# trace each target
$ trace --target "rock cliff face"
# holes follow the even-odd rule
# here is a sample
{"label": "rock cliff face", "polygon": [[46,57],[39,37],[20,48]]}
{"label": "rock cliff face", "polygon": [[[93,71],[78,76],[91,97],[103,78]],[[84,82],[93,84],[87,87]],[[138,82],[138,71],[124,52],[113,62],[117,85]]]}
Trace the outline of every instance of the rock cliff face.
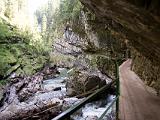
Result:
{"label": "rock cliff face", "polygon": [[[126,43],[127,42],[122,41],[120,37],[113,32],[108,29],[107,26],[104,21],[102,21],[88,10],[86,9],[85,9],[81,11],[80,17],[78,23],[74,23],[74,21],[71,22],[73,22],[71,28],[74,30],[64,32],[64,33],[63,37],[56,39],[54,45],[54,53],[60,53],[66,55],[71,55],[76,57],[75,61],[74,66],[78,66],[78,68],[87,69],[95,69],[95,68],[99,70],[104,74],[108,76],[114,77],[115,68],[114,63],[114,62],[110,60],[110,57],[116,58],[114,57],[123,58],[126,56],[125,53],[127,51],[128,47]],[[117,40],[118,37],[121,40]]]}
{"label": "rock cliff face", "polygon": [[28,75],[31,75],[35,73],[41,69],[46,62],[47,60],[47,58],[44,53],[38,51],[38,49],[34,46],[30,45],[29,42],[32,38],[24,32],[21,31],[16,27],[12,25],[8,22],[2,18],[0,16],[0,85],[8,82],[10,79],[11,78]]}
{"label": "rock cliff face", "polygon": [[83,4],[93,12],[94,12],[96,16],[100,19],[101,22],[105,23],[106,27],[106,28],[110,30],[112,35],[113,34],[117,36],[115,37],[121,39],[119,40],[129,41],[129,43],[132,48],[132,56],[133,60],[132,69],[138,74],[139,74],[142,79],[146,81],[147,84],[155,88],[156,88],[157,92],[159,91],[160,82],[159,74],[158,72],[160,68],[160,62],[159,64],[160,58],[160,39],[159,41],[160,35],[160,1],[158,0],[153,0],[155,1],[149,0],[97,0],[80,0]]}

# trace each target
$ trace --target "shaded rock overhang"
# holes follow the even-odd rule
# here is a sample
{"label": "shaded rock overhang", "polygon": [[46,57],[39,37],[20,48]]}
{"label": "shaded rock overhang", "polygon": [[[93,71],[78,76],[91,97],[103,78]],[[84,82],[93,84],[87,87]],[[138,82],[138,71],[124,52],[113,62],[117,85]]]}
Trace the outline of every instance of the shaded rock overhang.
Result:
{"label": "shaded rock overhang", "polygon": [[149,0],[80,0],[84,6],[85,6],[93,12],[94,12],[96,16],[105,22],[110,28],[120,36],[129,40],[133,47],[143,54],[143,55],[147,57],[147,58],[154,59],[158,62],[160,59],[160,1],[158,0],[153,0],[155,1]]}

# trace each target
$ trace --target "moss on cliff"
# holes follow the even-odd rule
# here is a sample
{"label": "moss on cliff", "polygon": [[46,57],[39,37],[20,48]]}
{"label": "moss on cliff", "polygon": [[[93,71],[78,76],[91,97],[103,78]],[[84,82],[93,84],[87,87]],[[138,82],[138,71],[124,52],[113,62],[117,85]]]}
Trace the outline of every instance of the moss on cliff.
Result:
{"label": "moss on cliff", "polygon": [[[40,50],[40,48],[36,48],[36,46],[32,45],[30,45],[30,40],[32,39],[31,35],[28,34],[28,32],[19,31],[18,28],[15,27],[10,25],[10,24],[5,22],[4,20],[0,20],[0,80],[8,78],[13,72],[15,72],[17,76],[30,75],[34,74],[36,72],[43,67],[43,65],[47,60],[48,58]],[[5,83],[6,82],[0,81],[1,83]]]}

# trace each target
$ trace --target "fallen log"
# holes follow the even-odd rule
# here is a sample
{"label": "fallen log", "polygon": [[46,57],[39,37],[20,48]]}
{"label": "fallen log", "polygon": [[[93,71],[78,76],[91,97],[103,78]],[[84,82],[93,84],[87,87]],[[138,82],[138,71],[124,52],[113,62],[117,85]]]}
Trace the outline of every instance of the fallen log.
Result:
{"label": "fallen log", "polygon": [[90,90],[86,92],[75,96],[77,98],[82,98],[87,96],[93,93],[94,91],[95,93],[95,89],[96,91],[99,87],[99,85],[97,85],[97,86]]}
{"label": "fallen log", "polygon": [[[54,91],[42,93],[35,93],[33,97],[29,97],[28,100],[22,101],[24,102],[19,101],[18,96],[15,91],[16,91],[16,87],[14,86],[13,88],[13,86],[9,89],[12,91],[9,95],[9,99],[7,99],[7,100],[2,108],[0,108],[0,120],[24,120],[22,119],[29,120],[36,119],[40,118],[42,119],[40,120],[44,120],[48,119],[48,117],[52,116],[52,118],[58,114],[61,110],[61,108],[63,100],[60,100],[66,95],[59,91]],[[41,115],[40,113],[52,107],[54,109],[49,110],[49,113],[44,114],[43,117],[41,117]],[[36,118],[35,118],[35,114],[38,117]],[[41,118],[45,117],[44,119]]]}
{"label": "fallen log", "polygon": [[8,85],[4,91],[4,95],[3,95],[4,97],[2,101],[1,102],[1,108],[5,103],[9,105],[9,103],[10,105],[13,101],[15,104],[19,102],[19,101],[22,102],[26,100],[30,97],[34,95],[37,91],[41,90],[41,81],[43,80],[43,76],[41,75],[34,75],[33,77],[17,78],[12,80],[10,84]]}
{"label": "fallen log", "polygon": [[49,99],[45,101],[33,101],[32,103],[32,101],[28,103],[24,102],[23,102],[16,104],[10,104],[5,110],[1,111],[0,116],[0,120],[23,120],[23,119],[27,120],[31,120],[32,116],[34,116],[34,115],[39,113],[47,109],[52,107],[53,108],[50,112],[50,115],[54,116],[54,115],[56,116],[59,112],[61,109],[62,104],[62,100],[55,98],[51,98],[53,99]]}
{"label": "fallen log", "polygon": [[[31,77],[21,78],[17,78],[11,81],[11,82],[7,87],[5,91],[4,97],[0,107],[0,120],[24,120],[22,119],[29,120],[36,119],[45,120],[51,118],[49,117],[53,118],[53,116],[56,116],[61,110],[61,108],[63,100],[60,100],[65,96],[57,91],[45,92],[44,94],[41,88],[41,84],[43,79],[43,77],[41,74],[37,74]],[[46,114],[42,116],[41,113],[42,113],[45,112]],[[48,109],[51,108],[53,109]]]}
{"label": "fallen log", "polygon": [[74,97],[78,98],[82,98],[86,97],[96,91],[94,89],[93,91],[89,91],[85,93],[80,94]]}

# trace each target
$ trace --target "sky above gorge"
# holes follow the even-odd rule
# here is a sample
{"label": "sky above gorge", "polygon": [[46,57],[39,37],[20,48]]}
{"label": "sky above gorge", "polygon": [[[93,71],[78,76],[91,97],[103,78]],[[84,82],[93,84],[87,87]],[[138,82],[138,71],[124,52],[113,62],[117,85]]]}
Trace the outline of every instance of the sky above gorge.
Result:
{"label": "sky above gorge", "polygon": [[[33,24],[34,18],[34,14],[37,9],[44,5],[48,3],[49,0],[28,0],[28,8],[29,18],[31,26],[33,26],[34,22]],[[58,6],[59,8],[60,1],[61,0],[53,0],[54,4],[53,5],[55,6],[55,10]]]}
{"label": "sky above gorge", "polygon": [[[45,4],[47,4],[48,0],[28,0],[29,14],[32,15],[33,15],[36,10],[37,9]],[[56,8],[59,6],[60,0],[53,0],[55,7]]]}

